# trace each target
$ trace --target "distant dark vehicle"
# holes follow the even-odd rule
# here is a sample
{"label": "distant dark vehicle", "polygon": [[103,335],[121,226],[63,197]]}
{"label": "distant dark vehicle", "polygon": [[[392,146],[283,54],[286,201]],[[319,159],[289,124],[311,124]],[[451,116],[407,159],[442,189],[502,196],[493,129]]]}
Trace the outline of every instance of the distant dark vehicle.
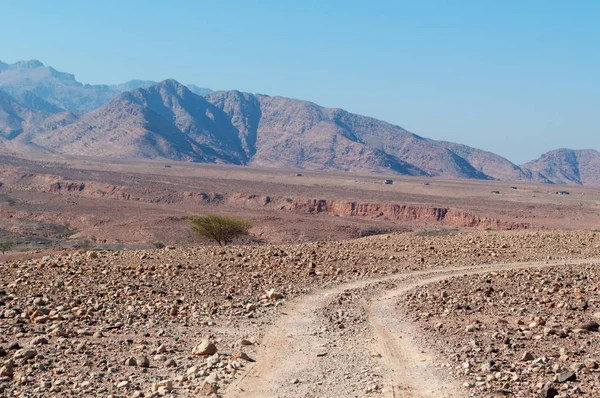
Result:
{"label": "distant dark vehicle", "polygon": [[303,174],[299,173],[297,173],[296,176],[299,177],[303,176]]}
{"label": "distant dark vehicle", "polygon": [[170,168],[173,167],[169,164],[165,164],[164,167],[166,168]]}
{"label": "distant dark vehicle", "polygon": [[516,188],[518,187],[514,186],[512,187],[511,188],[511,189],[516,190],[518,189]]}
{"label": "distant dark vehicle", "polygon": [[491,191],[491,194],[499,195],[500,193],[500,191]]}
{"label": "distant dark vehicle", "polygon": [[423,182],[423,185],[428,186],[431,184],[429,182],[425,182],[424,184]]}
{"label": "distant dark vehicle", "polygon": [[389,185],[393,184],[393,180],[389,179],[385,179],[387,180],[384,180],[384,184]]}
{"label": "distant dark vehicle", "polygon": [[566,191],[557,191],[556,194],[559,195],[570,195],[570,192]]}

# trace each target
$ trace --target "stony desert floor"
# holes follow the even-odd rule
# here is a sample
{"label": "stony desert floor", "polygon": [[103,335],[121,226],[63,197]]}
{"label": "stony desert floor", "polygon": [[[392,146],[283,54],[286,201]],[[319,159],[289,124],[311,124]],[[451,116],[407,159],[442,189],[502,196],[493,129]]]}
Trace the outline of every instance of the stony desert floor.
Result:
{"label": "stony desert floor", "polygon": [[[26,159],[0,154],[0,241],[13,243],[8,253],[0,254],[0,396],[38,397],[55,396],[141,397],[160,396],[288,397],[579,397],[600,397],[598,334],[600,287],[600,189],[481,181],[466,181],[298,171],[179,163],[110,161],[104,159],[51,157]],[[250,235],[225,248],[198,240],[189,232],[187,216],[211,212],[248,218],[253,224]],[[393,185],[383,185],[383,178],[394,178]]]}
{"label": "stony desert floor", "polygon": [[39,258],[4,261],[0,266],[0,393],[6,396],[111,396],[115,397],[182,396],[328,397],[397,396],[418,397],[439,396],[539,396],[600,396],[598,337],[600,233],[543,231],[477,231],[440,234],[397,233],[343,241],[228,247],[168,247],[159,250],[117,251],[71,251]]}

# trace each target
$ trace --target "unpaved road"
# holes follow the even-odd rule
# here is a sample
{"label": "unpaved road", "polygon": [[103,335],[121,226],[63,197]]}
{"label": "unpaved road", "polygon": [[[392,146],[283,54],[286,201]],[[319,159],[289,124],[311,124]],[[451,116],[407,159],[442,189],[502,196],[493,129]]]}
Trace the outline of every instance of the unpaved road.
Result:
{"label": "unpaved road", "polygon": [[[388,276],[372,280],[358,281],[315,292],[297,299],[287,305],[276,322],[265,335],[255,364],[248,367],[245,373],[224,392],[226,397],[355,397],[370,396],[421,398],[428,397],[466,397],[467,393],[458,380],[453,379],[436,365],[441,360],[423,346],[417,329],[399,313],[395,304],[398,297],[415,287],[457,276],[512,269],[555,266],[570,264],[600,264],[600,259],[534,262],[477,266],[415,272]],[[355,322],[346,322],[342,329],[332,327],[332,315],[338,306],[344,309],[336,311],[338,315],[348,313]]]}

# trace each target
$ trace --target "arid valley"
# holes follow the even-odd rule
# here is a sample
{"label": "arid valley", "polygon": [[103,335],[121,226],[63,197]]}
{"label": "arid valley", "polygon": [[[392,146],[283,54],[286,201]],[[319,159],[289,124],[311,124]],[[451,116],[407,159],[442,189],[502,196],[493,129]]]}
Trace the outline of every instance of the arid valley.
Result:
{"label": "arid valley", "polygon": [[[331,172],[157,161],[132,161],[72,156],[17,156],[2,154],[0,201],[3,240],[12,244],[0,260],[0,393],[6,396],[140,397],[163,396],[286,397],[500,397],[552,397],[599,396],[600,387],[600,275],[599,188],[590,187]],[[226,247],[197,239],[188,228],[187,217],[207,213],[229,214],[252,221],[251,233]]]}

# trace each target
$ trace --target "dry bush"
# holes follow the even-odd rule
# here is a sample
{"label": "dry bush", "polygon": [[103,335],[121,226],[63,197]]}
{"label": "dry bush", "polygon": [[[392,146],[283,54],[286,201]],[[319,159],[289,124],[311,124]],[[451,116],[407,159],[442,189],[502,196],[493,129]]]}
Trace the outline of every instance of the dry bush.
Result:
{"label": "dry bush", "polygon": [[229,216],[225,216],[216,214],[207,214],[207,215],[196,217],[189,217],[190,228],[200,239],[210,239],[214,240],[221,246],[225,246],[232,241],[235,237],[249,234],[249,230],[252,226],[250,222],[246,220]]}

